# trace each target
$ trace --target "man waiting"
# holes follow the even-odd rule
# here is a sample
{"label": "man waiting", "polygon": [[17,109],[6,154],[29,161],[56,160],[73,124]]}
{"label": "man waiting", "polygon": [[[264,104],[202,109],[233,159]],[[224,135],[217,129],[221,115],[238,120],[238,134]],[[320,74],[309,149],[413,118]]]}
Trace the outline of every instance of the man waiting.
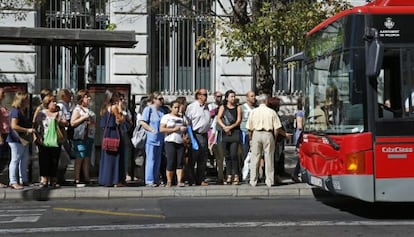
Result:
{"label": "man waiting", "polygon": [[250,183],[253,187],[257,185],[259,165],[262,154],[264,154],[265,165],[266,185],[270,188],[274,183],[274,162],[275,140],[278,134],[277,130],[282,127],[278,116],[275,111],[266,106],[268,97],[267,95],[260,95],[257,99],[259,106],[250,112],[246,126],[249,132],[249,138],[251,141],[251,150],[250,179]]}

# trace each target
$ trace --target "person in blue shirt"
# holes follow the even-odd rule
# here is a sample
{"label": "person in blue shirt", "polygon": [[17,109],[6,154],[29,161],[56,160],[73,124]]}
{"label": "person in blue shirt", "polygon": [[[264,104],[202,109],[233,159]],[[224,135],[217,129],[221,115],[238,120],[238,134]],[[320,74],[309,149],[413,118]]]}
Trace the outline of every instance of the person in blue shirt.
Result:
{"label": "person in blue shirt", "polygon": [[164,99],[161,93],[155,90],[150,97],[151,105],[147,106],[143,111],[140,121],[141,126],[146,130],[147,137],[145,147],[146,158],[145,171],[145,185],[155,187],[159,186],[159,178],[161,161],[163,148],[164,138],[164,134],[160,132],[160,122],[162,117],[165,113],[163,107],[164,103]]}
{"label": "person in blue shirt", "polygon": [[[12,108],[10,112],[10,123],[11,129],[9,134],[6,140],[10,146],[11,152],[11,159],[9,167],[9,184],[11,188],[16,189],[23,189],[23,186],[28,184],[29,179],[28,178],[27,170],[29,159],[29,138],[34,132],[31,122],[27,115],[27,110],[29,106],[29,96],[27,92],[17,92],[12,103]],[[19,170],[19,176],[17,177],[17,170]]]}

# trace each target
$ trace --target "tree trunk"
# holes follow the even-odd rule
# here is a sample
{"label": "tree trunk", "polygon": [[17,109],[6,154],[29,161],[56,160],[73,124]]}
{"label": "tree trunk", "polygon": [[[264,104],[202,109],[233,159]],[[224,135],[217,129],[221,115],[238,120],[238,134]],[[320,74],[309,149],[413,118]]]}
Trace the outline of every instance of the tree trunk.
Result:
{"label": "tree trunk", "polygon": [[272,93],[274,82],[273,77],[271,71],[271,69],[267,55],[265,52],[262,52],[255,56],[254,65],[254,75],[256,79],[256,86],[255,90],[257,94],[265,94],[272,95]]}
{"label": "tree trunk", "polygon": [[[271,66],[269,61],[268,52],[265,50],[255,55],[253,55],[254,59],[253,61],[255,86],[257,87],[252,89],[258,94],[266,94],[271,95],[272,93],[274,82],[271,71]],[[251,19],[248,17],[247,10],[248,0],[234,0],[233,11],[233,17],[232,22],[236,24],[245,25],[251,22],[251,21],[255,21],[256,17],[260,15],[260,10],[262,6],[262,1],[251,1],[252,7],[252,13],[253,17]],[[267,40],[265,39],[257,39],[260,40]]]}

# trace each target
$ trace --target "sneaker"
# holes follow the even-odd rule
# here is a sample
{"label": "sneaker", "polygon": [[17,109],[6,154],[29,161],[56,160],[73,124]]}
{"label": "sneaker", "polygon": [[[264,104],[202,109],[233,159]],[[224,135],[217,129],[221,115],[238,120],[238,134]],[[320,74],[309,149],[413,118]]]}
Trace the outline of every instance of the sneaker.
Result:
{"label": "sneaker", "polygon": [[76,187],[78,188],[82,188],[86,186],[84,183],[76,183]]}

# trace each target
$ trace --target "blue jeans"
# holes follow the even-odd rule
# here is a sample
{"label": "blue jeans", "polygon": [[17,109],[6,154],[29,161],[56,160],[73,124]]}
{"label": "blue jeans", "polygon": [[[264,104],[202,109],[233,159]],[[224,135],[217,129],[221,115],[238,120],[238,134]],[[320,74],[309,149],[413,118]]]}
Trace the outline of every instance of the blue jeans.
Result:
{"label": "blue jeans", "polygon": [[[11,160],[9,166],[9,178],[10,184],[15,184],[19,182],[22,184],[24,182],[28,182],[28,177],[27,172],[29,157],[29,145],[24,146],[20,143],[11,143],[13,142],[9,143],[9,144],[11,151]],[[17,178],[17,170],[19,170],[19,181]]]}

